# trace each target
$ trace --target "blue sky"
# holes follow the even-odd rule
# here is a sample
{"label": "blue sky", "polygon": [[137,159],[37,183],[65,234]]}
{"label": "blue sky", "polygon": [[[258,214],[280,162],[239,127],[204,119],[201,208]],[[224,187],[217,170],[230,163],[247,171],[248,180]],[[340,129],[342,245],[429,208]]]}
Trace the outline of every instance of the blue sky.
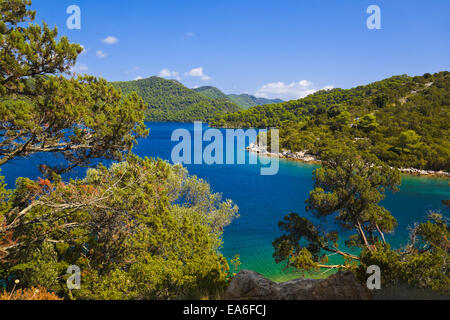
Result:
{"label": "blue sky", "polygon": [[[68,36],[71,41],[82,44],[87,50],[78,58],[77,71],[103,77],[111,81],[128,80],[155,75],[176,78],[188,87],[214,85],[226,93],[249,93],[272,98],[292,99],[329,86],[347,88],[383,79],[396,74],[418,75],[450,69],[450,1],[446,0],[385,0],[347,0],[343,1],[329,0],[149,0],[33,0],[33,9],[37,10],[37,20],[59,28],[60,34]],[[81,9],[81,30],[69,30],[66,26],[67,15],[66,8],[70,5],[78,5]],[[369,30],[366,25],[368,5],[379,5],[381,12],[381,30]]]}

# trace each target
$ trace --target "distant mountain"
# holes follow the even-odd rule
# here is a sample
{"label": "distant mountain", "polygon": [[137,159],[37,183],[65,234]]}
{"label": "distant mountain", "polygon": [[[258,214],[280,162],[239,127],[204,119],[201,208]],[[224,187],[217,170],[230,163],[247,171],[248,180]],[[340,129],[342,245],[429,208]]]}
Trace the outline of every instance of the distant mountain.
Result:
{"label": "distant mountain", "polygon": [[195,90],[195,91],[204,95],[212,99],[228,99],[228,96],[221,91],[217,88],[212,86],[204,86],[202,87],[193,89]]}
{"label": "distant mountain", "polygon": [[239,111],[240,107],[225,97],[212,98],[188,88],[184,86],[176,80],[168,80],[156,76],[140,80],[121,82],[112,82],[116,88],[120,89],[126,94],[134,91],[138,93],[148,105],[148,109],[146,117],[148,121],[186,122],[201,121],[206,121],[218,115]]}
{"label": "distant mountain", "polygon": [[254,106],[270,104],[279,103],[283,102],[283,100],[277,99],[272,99],[258,98],[254,96],[247,94],[239,94],[241,95],[233,94],[227,95],[218,89],[214,87],[210,86],[206,86],[194,89],[195,91],[213,99],[227,99],[232,102],[236,104],[243,109],[247,109]]}
{"label": "distant mountain", "polygon": [[258,98],[254,96],[247,94],[242,94],[238,95],[234,94],[230,94],[229,96],[228,94],[229,99],[244,109],[248,109],[254,106],[280,103],[284,102],[283,100],[279,99],[274,99]]}

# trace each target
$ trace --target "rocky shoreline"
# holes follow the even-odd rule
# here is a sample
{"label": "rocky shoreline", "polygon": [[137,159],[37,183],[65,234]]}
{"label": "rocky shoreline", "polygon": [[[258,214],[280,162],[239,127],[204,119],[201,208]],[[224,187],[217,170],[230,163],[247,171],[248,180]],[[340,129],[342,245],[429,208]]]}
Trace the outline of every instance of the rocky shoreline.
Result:
{"label": "rocky shoreline", "polygon": [[267,156],[277,157],[282,158],[310,163],[318,163],[322,162],[313,156],[314,155],[307,154],[307,151],[293,152],[289,150],[282,150],[282,152],[276,153],[269,152],[267,149],[267,146],[259,145],[252,143],[246,148],[250,152],[251,152]]}
{"label": "rocky shoreline", "polygon": [[[310,154],[306,151],[293,152],[289,150],[283,150],[278,153],[273,153],[268,151],[266,146],[262,145],[258,145],[252,142],[246,149],[251,152],[266,156],[283,158],[286,159],[308,163],[313,163],[317,164],[321,163],[321,160]],[[413,175],[420,176],[424,176],[445,177],[450,178],[450,173],[445,171],[439,171],[425,170],[413,168],[399,168],[398,170],[403,173]]]}

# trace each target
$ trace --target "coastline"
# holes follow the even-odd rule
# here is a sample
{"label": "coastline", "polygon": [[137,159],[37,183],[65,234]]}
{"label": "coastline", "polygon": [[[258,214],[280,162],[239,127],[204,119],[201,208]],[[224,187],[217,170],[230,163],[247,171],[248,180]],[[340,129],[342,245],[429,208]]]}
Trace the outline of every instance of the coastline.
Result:
{"label": "coastline", "polygon": [[[289,150],[283,150],[278,153],[267,152],[267,146],[257,145],[255,143],[251,143],[246,149],[247,151],[270,157],[276,157],[289,160],[302,162],[307,163],[320,164],[321,160],[317,158],[313,155],[308,154],[306,151],[293,152]],[[416,176],[431,177],[450,178],[450,173],[445,171],[440,170],[442,171],[425,170],[413,168],[397,168],[401,173]]]}

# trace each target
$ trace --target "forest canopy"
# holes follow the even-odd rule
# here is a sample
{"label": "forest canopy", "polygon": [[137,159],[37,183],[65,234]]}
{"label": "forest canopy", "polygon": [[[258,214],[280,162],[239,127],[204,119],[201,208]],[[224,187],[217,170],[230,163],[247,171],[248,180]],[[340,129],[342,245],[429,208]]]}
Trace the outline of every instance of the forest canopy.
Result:
{"label": "forest canopy", "polygon": [[187,88],[175,80],[168,80],[154,76],[146,79],[122,82],[114,82],[113,85],[118,89],[125,93],[129,93],[136,92],[143,100],[148,108],[146,111],[146,120],[154,122],[184,122],[207,121],[219,114],[224,114],[239,111],[240,107],[226,98],[212,98]]}

